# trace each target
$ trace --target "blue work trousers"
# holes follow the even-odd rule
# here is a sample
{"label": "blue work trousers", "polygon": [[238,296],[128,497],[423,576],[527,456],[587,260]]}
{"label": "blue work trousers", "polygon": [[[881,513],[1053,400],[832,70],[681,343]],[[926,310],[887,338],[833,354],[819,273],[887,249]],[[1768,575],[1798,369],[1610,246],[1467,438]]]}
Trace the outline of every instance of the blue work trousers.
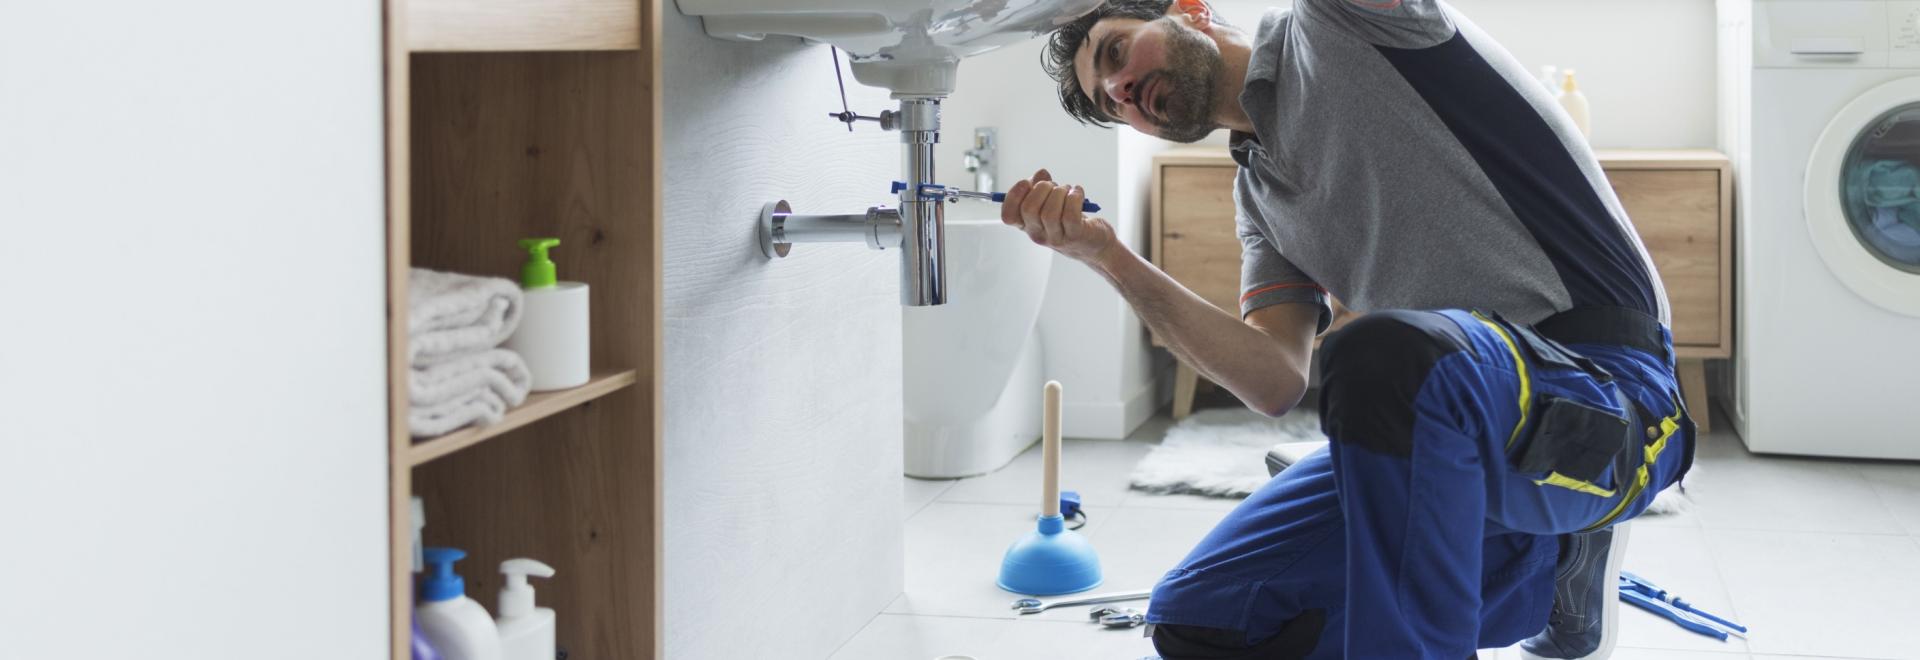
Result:
{"label": "blue work trousers", "polygon": [[[1680,402],[1668,332],[1659,330],[1660,352],[1609,344],[1561,344],[1488,314],[1450,311],[1372,313],[1330,337],[1322,352],[1326,372],[1319,406],[1331,446],[1289,467],[1234,509],[1154,590],[1147,622],[1249,649],[1246,655],[1195,653],[1195,658],[1468,658],[1476,649],[1504,647],[1542,631],[1550,611],[1559,535],[1630,520],[1683,471],[1694,431]],[[1588,447],[1619,437],[1621,448],[1593,475],[1594,456],[1561,451],[1562,460],[1529,452],[1584,435]],[[1163,631],[1155,638],[1167,660],[1182,660],[1180,644],[1160,644]]]}

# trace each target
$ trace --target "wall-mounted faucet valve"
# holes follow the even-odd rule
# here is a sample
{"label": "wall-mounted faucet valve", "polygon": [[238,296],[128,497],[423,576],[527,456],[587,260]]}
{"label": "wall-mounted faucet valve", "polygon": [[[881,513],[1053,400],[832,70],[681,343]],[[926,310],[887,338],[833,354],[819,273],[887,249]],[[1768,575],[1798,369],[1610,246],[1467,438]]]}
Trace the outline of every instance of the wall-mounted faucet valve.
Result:
{"label": "wall-mounted faucet valve", "polygon": [[876,122],[882,130],[897,130],[896,112],[890,110],[882,111],[879,116],[870,116],[860,115],[849,110],[836,113],[829,113],[830,117],[847,124],[850,131],[856,121],[869,121]]}
{"label": "wall-mounted faucet valve", "polygon": [[974,175],[974,188],[980,190],[992,190],[997,187],[997,130],[990,127],[976,127],[974,138],[974,146],[964,152],[964,165],[966,170]]}

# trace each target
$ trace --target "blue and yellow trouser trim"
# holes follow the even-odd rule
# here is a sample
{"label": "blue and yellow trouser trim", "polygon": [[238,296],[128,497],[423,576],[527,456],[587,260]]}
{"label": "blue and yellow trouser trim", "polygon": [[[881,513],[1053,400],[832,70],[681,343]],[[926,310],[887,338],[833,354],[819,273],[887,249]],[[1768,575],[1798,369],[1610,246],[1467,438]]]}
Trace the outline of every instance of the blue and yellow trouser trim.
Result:
{"label": "blue and yellow trouser trim", "polygon": [[1689,461],[1692,430],[1677,396],[1669,337],[1656,321],[1622,310],[1569,313],[1528,328],[1489,314],[1451,311],[1371,313],[1326,341],[1320,411],[1331,449],[1290,467],[1237,507],[1157,586],[1148,614],[1161,654],[1168,658],[1464,658],[1475,649],[1509,645],[1540,631],[1550,608],[1557,535],[1612,525],[1640,514],[1655,491],[1677,478]]}

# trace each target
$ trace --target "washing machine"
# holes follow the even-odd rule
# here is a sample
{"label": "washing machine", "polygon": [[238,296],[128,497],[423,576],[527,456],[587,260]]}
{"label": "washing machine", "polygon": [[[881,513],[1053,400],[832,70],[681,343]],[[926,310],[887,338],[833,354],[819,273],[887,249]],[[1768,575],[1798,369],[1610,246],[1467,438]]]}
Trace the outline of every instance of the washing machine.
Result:
{"label": "washing machine", "polygon": [[1743,442],[1752,452],[1920,460],[1920,0],[1719,0],[1721,143],[1736,164],[1736,348],[1730,371],[1731,400],[1724,407]]}

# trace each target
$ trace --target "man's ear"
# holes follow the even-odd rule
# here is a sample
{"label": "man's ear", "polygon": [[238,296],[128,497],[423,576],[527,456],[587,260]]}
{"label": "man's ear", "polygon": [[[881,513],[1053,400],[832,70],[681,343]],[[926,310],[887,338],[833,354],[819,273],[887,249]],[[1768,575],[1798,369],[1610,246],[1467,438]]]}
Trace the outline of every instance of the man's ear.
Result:
{"label": "man's ear", "polygon": [[1211,7],[1203,0],[1174,0],[1169,10],[1170,15],[1174,15],[1186,22],[1188,26],[1203,32],[1208,32],[1212,25]]}

